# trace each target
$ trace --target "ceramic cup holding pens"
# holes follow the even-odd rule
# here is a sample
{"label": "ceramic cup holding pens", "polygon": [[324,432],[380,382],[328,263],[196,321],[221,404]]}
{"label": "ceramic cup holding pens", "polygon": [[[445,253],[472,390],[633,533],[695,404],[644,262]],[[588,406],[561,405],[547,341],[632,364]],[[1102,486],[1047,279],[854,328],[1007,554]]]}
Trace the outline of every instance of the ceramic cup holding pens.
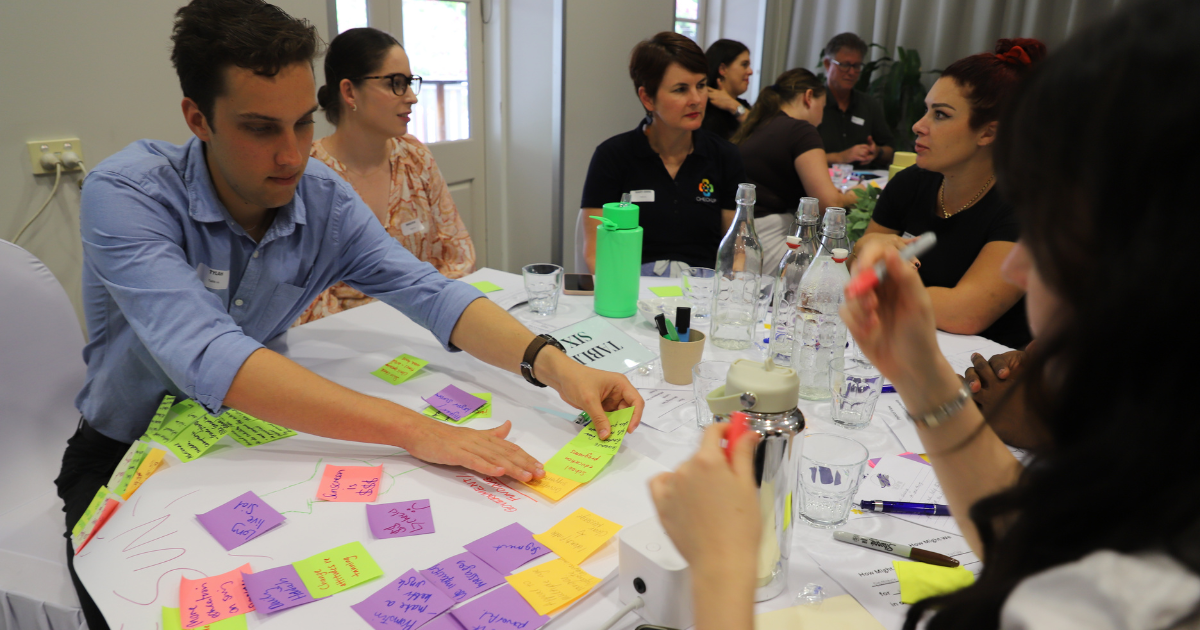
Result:
{"label": "ceramic cup holding pens", "polygon": [[692,369],[700,360],[703,352],[705,336],[702,332],[691,329],[691,308],[679,306],[676,310],[674,322],[661,313],[655,316],[655,324],[659,334],[660,358],[665,382],[684,386],[692,383]]}

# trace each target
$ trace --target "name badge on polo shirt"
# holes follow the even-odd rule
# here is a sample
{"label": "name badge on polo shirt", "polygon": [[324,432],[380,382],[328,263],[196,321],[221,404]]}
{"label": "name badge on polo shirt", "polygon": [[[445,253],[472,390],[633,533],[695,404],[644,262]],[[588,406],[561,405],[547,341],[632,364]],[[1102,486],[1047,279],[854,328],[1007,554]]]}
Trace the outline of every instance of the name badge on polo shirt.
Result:
{"label": "name badge on polo shirt", "polygon": [[401,224],[402,235],[407,236],[424,230],[424,226],[419,219],[414,219]]}
{"label": "name badge on polo shirt", "polygon": [[865,119],[857,116],[851,116],[850,120],[853,124],[861,126],[865,124]]}
{"label": "name badge on polo shirt", "polygon": [[655,202],[655,192],[652,188],[647,190],[634,190],[630,191],[631,198],[631,202]]}
{"label": "name badge on polo shirt", "polygon": [[214,290],[224,290],[228,289],[229,279],[229,270],[217,270],[209,268],[206,264],[201,263],[197,269],[198,276],[206,288]]}

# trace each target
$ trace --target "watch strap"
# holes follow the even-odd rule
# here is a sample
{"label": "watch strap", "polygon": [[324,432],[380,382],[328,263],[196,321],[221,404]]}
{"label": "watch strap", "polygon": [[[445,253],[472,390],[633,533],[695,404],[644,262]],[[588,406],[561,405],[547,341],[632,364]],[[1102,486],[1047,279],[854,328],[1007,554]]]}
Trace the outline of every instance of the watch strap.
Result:
{"label": "watch strap", "polygon": [[929,412],[915,417],[910,412],[906,412],[911,420],[916,423],[931,429],[939,426],[944,423],[952,416],[965,407],[966,403],[971,399],[971,394],[968,388],[960,382],[960,387],[954,399],[933,409]]}
{"label": "watch strap", "polygon": [[550,345],[565,353],[565,349],[555,338],[548,334],[542,334],[536,336],[527,347],[520,365],[522,376],[530,383],[538,387],[546,388],[546,384],[542,383],[534,376],[533,369],[533,365],[537,356],[546,345]]}

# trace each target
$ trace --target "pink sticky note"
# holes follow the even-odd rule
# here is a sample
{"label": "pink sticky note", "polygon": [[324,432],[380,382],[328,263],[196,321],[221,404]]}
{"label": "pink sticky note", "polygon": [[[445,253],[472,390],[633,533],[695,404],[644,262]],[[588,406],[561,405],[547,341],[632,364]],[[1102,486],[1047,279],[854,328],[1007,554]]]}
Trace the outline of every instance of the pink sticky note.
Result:
{"label": "pink sticky note", "polygon": [[250,564],[246,564],[238,568],[220,575],[196,580],[182,578],[180,588],[180,607],[181,625],[183,629],[197,628],[231,617],[244,614],[255,609],[243,584],[242,574],[251,572]]}
{"label": "pink sticky note", "polygon": [[449,597],[414,570],[410,570],[360,603],[351,606],[367,623],[376,628],[402,628],[406,630],[416,630],[455,604]]}
{"label": "pink sticky note", "polygon": [[550,553],[549,548],[534,540],[532,532],[518,523],[514,523],[468,544],[463,547],[473,553],[500,573],[507,574],[534,559]]}
{"label": "pink sticky note", "polygon": [[551,620],[548,616],[539,615],[511,585],[505,586],[470,602],[450,612],[465,627],[474,630],[510,630],[515,627],[525,630],[535,630]]}
{"label": "pink sticky note", "polygon": [[456,420],[461,420],[483,406],[487,401],[482,398],[472,395],[453,385],[449,385],[430,397],[424,399],[428,404]]}
{"label": "pink sticky note", "polygon": [[317,498],[324,501],[341,502],[374,502],[377,498],[379,486],[382,475],[382,465],[373,467],[359,466],[341,466],[327,465],[318,489]]}
{"label": "pink sticky note", "polygon": [[422,576],[440,588],[456,602],[461,602],[505,582],[504,576],[471,552],[463,552],[420,572]]}
{"label": "pink sticky note", "polygon": [[371,530],[376,538],[391,538],[434,533],[435,529],[429,500],[416,500],[385,504],[366,504],[367,518]]}
{"label": "pink sticky note", "polygon": [[245,588],[256,610],[262,613],[272,613],[315,601],[304,584],[294,566],[290,564],[254,573],[242,573]]}
{"label": "pink sticky note", "polygon": [[205,513],[196,515],[198,519],[205,528],[227,551],[235,548],[259,536],[282,523],[286,518],[270,506],[253,492],[247,492],[232,500]]}

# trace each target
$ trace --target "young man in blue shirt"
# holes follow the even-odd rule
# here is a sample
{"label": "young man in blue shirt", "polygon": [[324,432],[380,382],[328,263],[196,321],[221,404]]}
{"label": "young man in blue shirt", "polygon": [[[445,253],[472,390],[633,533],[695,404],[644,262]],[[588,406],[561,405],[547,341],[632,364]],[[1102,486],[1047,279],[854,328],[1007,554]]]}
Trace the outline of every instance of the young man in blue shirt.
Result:
{"label": "young man in blue shirt", "polygon": [[[491,365],[522,374],[532,383],[555,388],[565,401],[587,411],[607,438],[604,411],[633,406],[636,427],[644,402],[624,376],[583,367],[532,333],[469,284],[447,280],[392,239],[348,184],[323,164],[308,160],[316,102],[312,60],[320,41],[311,25],[259,0],[195,0],[176,13],[172,57],[184,94],[182,114],[196,137],[181,146],[155,141],[138,141],[96,166],[86,182],[81,207],[85,311],[90,341],[84,352],[88,377],[76,401],[84,419],[66,451],[57,483],[70,529],[130,444],[144,432],[159,401],[167,393],[195,399],[215,415],[226,406],[300,431],[333,438],[395,445],[426,461],[466,467],[484,474],[527,480],[544,475],[541,464],[506,439],[511,424],[484,431],[451,426],[385,400],[363,395],[324,379],[262,345],[285,330],[316,295],[340,279],[398,309],[431,331],[448,350],[464,350]],[[69,565],[91,629],[108,626]]]}

